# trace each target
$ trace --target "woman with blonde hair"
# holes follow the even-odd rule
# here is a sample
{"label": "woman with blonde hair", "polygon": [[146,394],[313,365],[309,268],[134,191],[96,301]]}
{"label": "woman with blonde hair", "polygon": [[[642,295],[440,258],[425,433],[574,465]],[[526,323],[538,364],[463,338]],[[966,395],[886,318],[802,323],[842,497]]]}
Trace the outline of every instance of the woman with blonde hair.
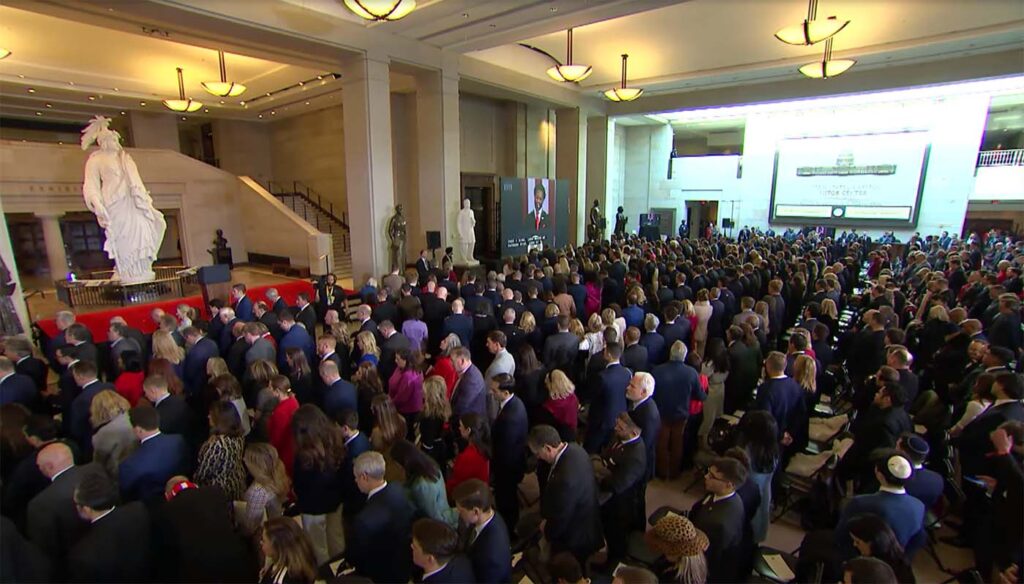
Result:
{"label": "woman with blonde hair", "polygon": [[376,341],[376,337],[372,331],[363,331],[358,334],[356,338],[357,346],[360,352],[360,357],[357,366],[363,363],[370,363],[376,367],[379,366],[380,350]]}
{"label": "woman with blonde hair", "polygon": [[524,311],[520,319],[519,326],[524,332],[525,341],[531,345],[537,353],[542,353],[545,338],[543,333],[538,326],[535,318],[532,312],[528,311]]}
{"label": "woman with blonde hair", "polygon": [[375,397],[384,393],[384,386],[376,367],[368,362],[363,362],[357,369],[352,378],[352,383],[356,386],[359,423],[359,428],[368,438],[374,426],[374,416],[371,410],[371,403]]}
{"label": "woman with blonde hair", "polygon": [[257,359],[250,364],[242,380],[243,394],[246,403],[251,407],[262,409],[262,405],[269,399],[270,395],[268,388],[272,379],[280,374],[275,364],[267,360]]}
{"label": "woman with blonde hair", "polygon": [[230,371],[225,360],[220,357],[212,357],[207,361],[206,370],[207,378],[211,380],[221,375],[229,375]]}
{"label": "woman with blonde hair", "polygon": [[587,331],[584,335],[583,341],[581,341],[580,350],[588,351],[591,356],[599,353],[603,351],[605,346],[603,331],[604,327],[602,316],[596,312],[590,315],[587,326]]}
{"label": "woman with blonde hair", "polygon": [[813,396],[816,392],[816,383],[817,367],[814,358],[805,354],[801,354],[796,357],[793,367],[793,378],[804,390]]}
{"label": "woman with blonde hair", "polygon": [[385,478],[389,481],[405,482],[404,470],[391,458],[391,448],[398,440],[406,438],[407,430],[405,418],[398,412],[391,398],[384,393],[373,398],[370,407],[374,420],[374,427],[370,434],[371,447],[384,456],[387,463]]}
{"label": "woman with blonde hair", "polygon": [[829,298],[821,300],[820,309],[820,313],[817,320],[829,328],[829,334],[834,335],[838,333],[838,311],[836,302]]}
{"label": "woman with blonde hair", "polygon": [[686,318],[689,322],[691,331],[695,331],[698,324],[698,319],[693,302],[688,299],[683,299],[680,304],[680,317]]}
{"label": "woman with blonde hair", "polygon": [[246,405],[242,397],[242,391],[241,386],[236,379],[231,375],[226,373],[218,376],[211,379],[210,384],[216,396],[217,400],[229,402],[235,407],[239,415],[243,436],[247,436],[251,430],[251,424]]}
{"label": "woman with blonde hair", "polygon": [[246,505],[243,513],[236,518],[244,533],[251,536],[257,533],[265,520],[280,517],[283,513],[283,507],[291,488],[290,481],[275,448],[270,443],[258,442],[247,445],[243,455],[243,463],[247,472],[253,479],[242,498]]}
{"label": "woman with blonde hair", "polygon": [[260,573],[260,584],[312,584],[316,578],[317,565],[313,548],[310,539],[300,526],[290,517],[278,517],[265,522],[260,546],[265,558],[265,564]]}
{"label": "woman with blonde hair", "polygon": [[569,332],[575,335],[581,343],[583,341],[585,334],[585,330],[582,323],[578,318],[570,319],[569,326]]}
{"label": "woman with blonde hair", "polygon": [[110,477],[114,478],[118,477],[118,468],[121,462],[131,454],[137,446],[138,442],[134,434],[128,413],[131,407],[128,401],[115,391],[110,389],[99,392],[92,400],[89,408],[90,422],[94,430],[92,438],[93,460],[104,468]]}
{"label": "woman with blonde hair", "polygon": [[440,468],[446,468],[450,455],[445,438],[445,427],[452,415],[450,402],[448,398],[446,382],[440,375],[430,375],[423,381],[423,394],[424,398],[423,409],[419,418],[420,446],[424,452],[436,461]]}
{"label": "woman with blonde hair", "polygon": [[548,393],[548,398],[543,404],[538,415],[538,423],[551,425],[557,429],[562,439],[570,442],[575,441],[578,425],[579,401],[575,394],[575,387],[563,371],[556,369],[546,374],[545,383]]}
{"label": "woman with blonde hair", "polygon": [[185,356],[185,351],[174,340],[170,333],[162,329],[158,329],[153,333],[152,340],[152,358],[160,358],[165,359],[173,365],[179,377],[183,375],[183,364]]}

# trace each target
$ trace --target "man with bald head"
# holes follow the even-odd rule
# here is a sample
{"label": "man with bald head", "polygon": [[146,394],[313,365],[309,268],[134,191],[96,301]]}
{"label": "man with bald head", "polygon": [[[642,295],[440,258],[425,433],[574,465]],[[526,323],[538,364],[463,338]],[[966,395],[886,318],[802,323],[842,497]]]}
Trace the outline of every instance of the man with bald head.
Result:
{"label": "man with bald head", "polygon": [[[26,517],[27,534],[29,539],[44,552],[59,571],[66,565],[66,557],[70,549],[83,534],[85,525],[81,521],[76,511],[73,498],[75,490],[91,465],[75,466],[71,449],[65,443],[55,442],[40,450],[36,458],[36,463],[41,473],[50,481],[49,485],[29,502]],[[59,574],[55,574],[55,581],[65,580]]]}

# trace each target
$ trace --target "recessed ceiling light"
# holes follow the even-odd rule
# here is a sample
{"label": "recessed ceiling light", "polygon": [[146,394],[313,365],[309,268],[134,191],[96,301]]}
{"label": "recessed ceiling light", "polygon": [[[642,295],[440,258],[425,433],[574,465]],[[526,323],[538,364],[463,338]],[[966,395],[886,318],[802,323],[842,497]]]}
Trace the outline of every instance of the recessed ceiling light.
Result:
{"label": "recessed ceiling light", "polygon": [[62,145],[65,143],[62,141],[58,141],[59,146],[60,145]]}
{"label": "recessed ceiling light", "polygon": [[124,116],[122,115],[126,115],[126,112],[125,111],[121,111],[120,114],[120,115]]}
{"label": "recessed ceiling light", "polygon": [[272,94],[268,92],[264,94],[266,95],[264,96],[270,97],[271,95]]}
{"label": "recessed ceiling light", "polygon": [[18,77],[22,79],[26,78],[25,77],[23,74],[19,74]]}
{"label": "recessed ceiling light", "polygon": [[209,109],[204,109],[204,113],[209,113]]}
{"label": "recessed ceiling light", "polygon": [[271,115],[276,115],[276,111],[271,111]]}
{"label": "recessed ceiling light", "polygon": [[144,107],[148,104],[144,101],[141,101],[140,104],[140,106]]}
{"label": "recessed ceiling light", "polygon": [[41,116],[43,115],[42,112],[37,112],[39,111],[35,112],[36,117],[37,116]]}
{"label": "recessed ceiling light", "polygon": [[245,106],[246,104],[246,102],[245,101],[241,101],[239,102],[241,106]]}
{"label": "recessed ceiling light", "polygon": [[467,19],[465,18],[469,18],[469,14],[464,12],[464,13],[461,14],[462,18]]}
{"label": "recessed ceiling light", "polygon": [[96,96],[88,96],[88,100],[90,101],[94,101],[96,100]]}
{"label": "recessed ceiling light", "polygon": [[187,121],[187,117],[183,116],[181,118],[182,121]]}
{"label": "recessed ceiling light", "polygon": [[72,86],[76,85],[75,84],[73,81],[69,81],[68,84]]}
{"label": "recessed ceiling light", "polygon": [[[224,106],[225,102],[224,100],[220,100],[219,102],[222,106],[223,104]],[[244,105],[244,102],[243,103]]]}
{"label": "recessed ceiling light", "polygon": [[257,116],[261,119],[264,117],[262,116],[264,115],[260,114]]}
{"label": "recessed ceiling light", "polygon": [[309,106],[307,105],[310,105],[310,103],[311,102],[307,101],[306,100],[305,105]]}
{"label": "recessed ceiling light", "polygon": [[47,108],[51,108],[53,107],[52,104],[48,103],[46,103],[45,106]]}
{"label": "recessed ceiling light", "polygon": [[318,80],[322,80],[323,79],[323,75],[318,75],[317,78]]}
{"label": "recessed ceiling light", "polygon": [[119,92],[119,88],[115,87],[114,86],[113,91],[118,92]]}
{"label": "recessed ceiling light", "polygon": [[298,84],[300,87],[305,85],[303,81],[299,81]]}
{"label": "recessed ceiling light", "polygon": [[28,88],[27,91],[29,93],[34,93],[37,91],[33,88]]}

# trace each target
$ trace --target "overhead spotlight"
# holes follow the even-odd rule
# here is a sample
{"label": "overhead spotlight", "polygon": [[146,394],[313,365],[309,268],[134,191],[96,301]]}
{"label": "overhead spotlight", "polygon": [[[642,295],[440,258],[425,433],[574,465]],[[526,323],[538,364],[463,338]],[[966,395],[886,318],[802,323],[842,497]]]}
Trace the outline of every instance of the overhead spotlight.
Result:
{"label": "overhead spotlight", "polygon": [[227,81],[224,51],[218,51],[218,55],[220,72],[220,81],[216,81],[202,82],[201,84],[206,91],[216,96],[223,97],[235,97],[245,92],[247,88],[242,84]]}
{"label": "overhead spotlight", "polygon": [[416,8],[416,0],[344,0],[345,6],[351,11],[362,18],[374,21],[393,21],[398,20],[408,15]]}
{"label": "overhead spotlight", "polygon": [[824,19],[817,19],[818,0],[809,0],[807,17],[802,23],[782,28],[775,33],[775,37],[786,44],[795,45],[812,45],[830,38],[845,28],[851,22],[847,20],[838,20],[834,15]]}
{"label": "overhead spotlight", "polygon": [[176,68],[179,88],[179,99],[171,99],[163,100],[163,104],[169,109],[176,112],[195,112],[203,106],[201,102],[185,97],[182,68]]}
{"label": "overhead spotlight", "polygon": [[571,28],[567,30],[567,52],[565,64],[551,67],[546,71],[549,77],[556,81],[565,82],[578,82],[582,81],[591,75],[593,71],[592,67],[588,65],[576,64],[572,64],[573,38],[573,31]]}

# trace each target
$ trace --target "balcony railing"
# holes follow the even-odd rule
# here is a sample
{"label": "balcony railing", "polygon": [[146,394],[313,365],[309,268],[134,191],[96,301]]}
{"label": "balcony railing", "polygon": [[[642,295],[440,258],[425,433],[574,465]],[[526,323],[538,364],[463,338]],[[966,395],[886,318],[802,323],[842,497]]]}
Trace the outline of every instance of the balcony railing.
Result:
{"label": "balcony railing", "polygon": [[977,167],[1012,166],[1024,166],[1024,149],[1008,149],[1004,150],[980,151],[977,162]]}

